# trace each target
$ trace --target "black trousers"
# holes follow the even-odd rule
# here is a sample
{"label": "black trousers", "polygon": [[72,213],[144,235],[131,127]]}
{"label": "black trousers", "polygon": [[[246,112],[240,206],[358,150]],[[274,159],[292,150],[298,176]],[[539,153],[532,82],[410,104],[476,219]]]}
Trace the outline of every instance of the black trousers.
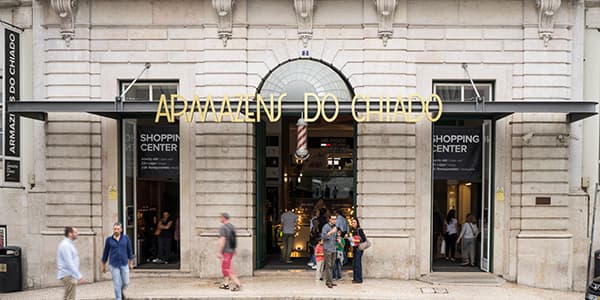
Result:
{"label": "black trousers", "polygon": [[166,260],[169,258],[171,250],[171,245],[172,239],[169,237],[159,237],[158,240],[158,255],[161,259]]}
{"label": "black trousers", "polygon": [[362,270],[362,259],[363,251],[359,250],[358,247],[354,247],[353,254],[353,280],[359,283],[363,281]]}
{"label": "black trousers", "polygon": [[457,238],[457,234],[449,234],[445,236],[446,244],[446,257],[455,258],[456,244]]}

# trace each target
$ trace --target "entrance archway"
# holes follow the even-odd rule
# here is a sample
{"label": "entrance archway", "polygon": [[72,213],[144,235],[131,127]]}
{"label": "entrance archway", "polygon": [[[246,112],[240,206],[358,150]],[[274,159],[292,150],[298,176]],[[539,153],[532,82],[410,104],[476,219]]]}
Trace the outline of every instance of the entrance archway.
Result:
{"label": "entrance archway", "polygon": [[[307,268],[311,246],[311,218],[316,207],[325,207],[328,214],[337,209],[348,217],[354,214],[355,194],[355,125],[351,116],[340,115],[334,123],[315,122],[308,125],[308,149],[312,157],[302,164],[295,160],[293,154],[296,148],[296,123],[303,110],[305,93],[312,93],[320,97],[328,93],[335,95],[340,103],[350,103],[354,94],[348,82],[338,70],[323,62],[310,59],[296,59],[280,64],[267,75],[259,86],[258,93],[263,96],[287,94],[282,104],[283,114],[281,121],[274,123],[256,123],[256,268]],[[295,227],[295,235],[290,245],[290,257],[284,258],[282,229],[280,225],[281,216],[288,209],[299,217]]]}

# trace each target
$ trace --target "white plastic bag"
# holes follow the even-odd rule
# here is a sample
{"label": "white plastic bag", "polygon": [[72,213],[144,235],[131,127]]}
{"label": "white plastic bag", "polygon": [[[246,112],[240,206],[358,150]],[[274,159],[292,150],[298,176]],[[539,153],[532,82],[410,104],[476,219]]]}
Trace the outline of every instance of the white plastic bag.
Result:
{"label": "white plastic bag", "polygon": [[445,239],[442,239],[440,253],[442,256],[445,255],[445,251],[446,245]]}

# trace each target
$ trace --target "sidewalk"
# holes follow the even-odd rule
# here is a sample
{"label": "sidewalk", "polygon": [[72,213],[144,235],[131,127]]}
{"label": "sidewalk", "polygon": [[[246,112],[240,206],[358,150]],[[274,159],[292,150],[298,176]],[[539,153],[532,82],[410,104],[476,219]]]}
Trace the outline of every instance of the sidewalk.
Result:
{"label": "sidewalk", "polygon": [[[281,276],[263,276],[242,278],[242,291],[236,292],[218,289],[218,279],[213,280],[189,278],[132,278],[130,286],[126,293],[128,299],[374,299],[509,299],[513,300],[530,299],[583,299],[583,293],[555,291],[525,287],[510,283],[502,283],[498,286],[468,285],[447,284],[437,285],[419,281],[409,281],[374,279],[368,279],[362,284],[351,284],[351,278],[346,274],[343,281],[338,281],[338,286],[331,289],[327,288],[323,282],[316,281],[311,277],[304,274],[282,273]],[[78,286],[76,299],[114,299],[111,280]],[[63,289],[59,287],[7,294],[0,294],[0,299],[4,300],[23,299],[62,299]]]}

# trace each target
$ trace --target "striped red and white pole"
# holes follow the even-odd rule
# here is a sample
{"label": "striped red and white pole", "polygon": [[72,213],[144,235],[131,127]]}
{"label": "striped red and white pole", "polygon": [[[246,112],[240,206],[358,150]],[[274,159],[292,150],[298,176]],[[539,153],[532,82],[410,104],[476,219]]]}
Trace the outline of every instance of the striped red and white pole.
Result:
{"label": "striped red and white pole", "polygon": [[302,116],[297,122],[297,149],[295,152],[295,156],[297,160],[303,161],[307,160],[310,156],[310,155],[307,149],[307,124]]}

